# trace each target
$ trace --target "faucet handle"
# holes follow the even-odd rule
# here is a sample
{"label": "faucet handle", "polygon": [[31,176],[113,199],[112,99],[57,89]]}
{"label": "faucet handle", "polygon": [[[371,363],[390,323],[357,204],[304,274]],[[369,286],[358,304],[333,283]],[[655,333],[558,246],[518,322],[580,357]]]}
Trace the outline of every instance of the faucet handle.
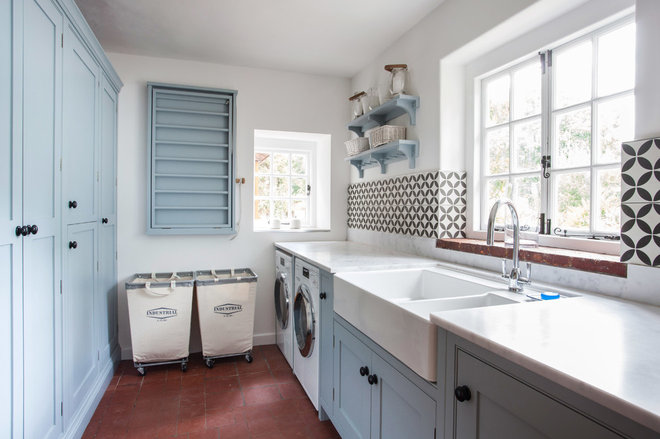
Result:
{"label": "faucet handle", "polygon": [[532,264],[530,262],[526,262],[526,276],[524,277],[520,276],[519,281],[521,283],[527,284],[531,283]]}
{"label": "faucet handle", "polygon": [[506,259],[502,259],[501,262],[501,267],[502,277],[505,278],[509,278],[509,274],[507,273],[507,269],[506,267],[507,263]]}

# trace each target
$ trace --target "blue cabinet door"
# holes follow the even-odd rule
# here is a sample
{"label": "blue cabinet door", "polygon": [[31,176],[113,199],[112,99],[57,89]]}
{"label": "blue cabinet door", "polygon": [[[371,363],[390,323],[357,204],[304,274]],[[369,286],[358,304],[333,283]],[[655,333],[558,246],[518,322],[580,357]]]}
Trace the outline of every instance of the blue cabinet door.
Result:
{"label": "blue cabinet door", "polygon": [[3,1],[0,5],[0,70],[0,389],[4,389],[0,394],[0,437],[4,438],[17,437],[22,434],[19,428],[14,431],[14,418],[19,426],[22,415],[22,393],[15,388],[13,382],[20,383],[22,366],[20,327],[22,283],[22,238],[17,236],[15,232],[16,227],[22,225],[22,155],[20,147],[12,148],[13,123],[20,129],[20,121],[12,117],[14,104],[20,109],[19,103],[14,101],[12,90],[12,68],[16,67],[12,61],[12,47],[14,40],[12,33],[12,1]]}
{"label": "blue cabinet door", "polygon": [[335,321],[334,326],[335,345],[334,356],[334,379],[335,395],[333,413],[333,423],[343,439],[366,439],[370,437],[371,389],[366,376],[361,376],[360,367],[366,367],[371,371],[371,350]]}
{"label": "blue cabinet door", "polygon": [[[65,342],[64,353],[65,408],[70,407],[74,409],[81,406],[88,393],[95,378],[98,355],[95,332],[96,325],[94,307],[97,266],[96,230],[98,225],[94,222],[68,226],[67,241],[65,246],[64,277],[63,281]],[[65,417],[67,424],[72,413],[65,409]]]}
{"label": "blue cabinet door", "polygon": [[325,271],[321,271],[320,288],[321,293],[320,308],[321,316],[320,339],[320,360],[319,397],[322,410],[332,419],[333,415],[333,341],[333,324],[334,320],[333,299],[333,275]]}
{"label": "blue cabinet door", "polygon": [[98,220],[99,228],[99,261],[98,286],[96,292],[96,311],[98,324],[98,344],[100,352],[99,368],[103,368],[109,359],[112,350],[117,344],[116,247],[116,131],[117,95],[104,74],[101,78],[99,127],[100,135],[99,167],[100,171],[100,216]]}
{"label": "blue cabinet door", "polygon": [[97,120],[99,81],[99,67],[71,27],[68,23],[64,28],[63,88],[63,180],[64,224],[70,224],[97,221],[98,201],[96,196],[97,180],[96,154],[97,136]]}
{"label": "blue cabinet door", "polygon": [[61,408],[61,341],[60,250],[60,185],[59,162],[61,151],[61,75],[62,61],[61,40],[63,17],[56,5],[50,0],[24,0],[23,5],[23,36],[22,73],[23,107],[22,111],[23,155],[23,223],[37,227],[35,233],[23,238],[23,302],[22,319],[23,335],[23,437],[28,438],[56,438],[62,431]]}
{"label": "blue cabinet door", "polygon": [[435,423],[436,405],[435,401],[379,356],[373,353],[372,358],[373,373],[378,377],[377,383],[372,386],[372,396],[371,438],[393,439],[406,438],[433,439],[435,432]]}

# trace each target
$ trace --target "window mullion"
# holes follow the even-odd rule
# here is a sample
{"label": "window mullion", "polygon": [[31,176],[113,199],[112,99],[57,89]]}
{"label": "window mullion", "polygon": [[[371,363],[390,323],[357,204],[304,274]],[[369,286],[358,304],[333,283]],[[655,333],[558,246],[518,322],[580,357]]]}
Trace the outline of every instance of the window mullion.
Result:
{"label": "window mullion", "polygon": [[[541,148],[542,156],[551,155],[551,121],[552,113],[551,109],[552,85],[552,64],[551,59],[552,55],[552,51],[547,51],[541,57],[541,62],[545,63],[542,69],[542,92],[541,97],[542,143]],[[550,195],[552,174],[550,169],[550,177],[546,179],[543,175],[543,169],[541,169],[541,213],[545,213],[547,220],[551,217]]]}
{"label": "window mullion", "polygon": [[598,66],[598,39],[596,33],[592,37],[592,61],[591,66],[592,70],[591,111],[591,148],[590,185],[590,221],[589,232],[594,233],[596,222],[597,207],[596,197],[598,196],[596,180],[596,173],[594,167],[596,160],[596,136],[598,135],[597,128],[598,120],[595,100],[597,96]]}

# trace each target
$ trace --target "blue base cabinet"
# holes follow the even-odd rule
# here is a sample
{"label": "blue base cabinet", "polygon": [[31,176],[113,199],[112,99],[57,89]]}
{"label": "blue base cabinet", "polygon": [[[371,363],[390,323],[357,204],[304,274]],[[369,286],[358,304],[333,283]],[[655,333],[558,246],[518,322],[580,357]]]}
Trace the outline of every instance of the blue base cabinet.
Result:
{"label": "blue base cabinet", "polygon": [[[80,437],[112,376],[114,365],[118,359],[116,304],[116,129],[117,95],[122,84],[73,0],[7,0],[0,3],[0,204],[0,386],[0,438],[41,438]],[[79,201],[74,208],[68,201]]]}
{"label": "blue base cabinet", "polygon": [[319,395],[320,403],[319,415],[322,420],[332,419],[333,415],[333,323],[334,319],[333,298],[333,275],[321,269],[320,274],[320,339]]}
{"label": "blue base cabinet", "polygon": [[381,438],[386,439],[407,438],[434,439],[436,429],[436,401],[429,393],[434,394],[435,387],[428,383],[427,389],[430,393],[424,391],[408,378],[413,371],[402,370],[401,365],[384,358],[368,346],[369,340],[359,340],[364,336],[356,330],[343,325],[339,319],[334,320],[334,403],[332,421],[343,439]]}

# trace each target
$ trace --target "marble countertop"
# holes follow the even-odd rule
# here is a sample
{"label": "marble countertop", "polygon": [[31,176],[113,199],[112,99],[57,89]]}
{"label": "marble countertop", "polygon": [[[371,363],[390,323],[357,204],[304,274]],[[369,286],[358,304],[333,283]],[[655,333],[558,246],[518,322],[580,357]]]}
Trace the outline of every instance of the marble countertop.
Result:
{"label": "marble countertop", "polygon": [[629,418],[660,433],[660,307],[589,296],[584,296],[553,301],[530,303],[431,313],[431,322],[494,353],[624,415]]}
{"label": "marble countertop", "polygon": [[424,266],[432,266],[439,264],[437,260],[417,256],[399,252],[395,252],[364,244],[348,241],[319,241],[315,242],[276,242],[274,246],[309,262],[326,271],[333,273],[344,271],[358,271],[368,269],[406,268]]}

